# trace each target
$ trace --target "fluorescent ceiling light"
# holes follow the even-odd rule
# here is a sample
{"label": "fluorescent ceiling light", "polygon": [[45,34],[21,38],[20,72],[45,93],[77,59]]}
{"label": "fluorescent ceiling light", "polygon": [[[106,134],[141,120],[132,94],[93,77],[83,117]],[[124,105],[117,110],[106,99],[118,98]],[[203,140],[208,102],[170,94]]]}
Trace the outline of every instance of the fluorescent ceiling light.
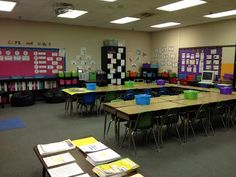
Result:
{"label": "fluorescent ceiling light", "polygon": [[173,3],[163,6],[157,8],[158,10],[169,11],[175,11],[191,7],[200,5],[206,3],[206,1],[198,0],[183,0],[181,1],[180,1]]}
{"label": "fluorescent ceiling light", "polygon": [[16,4],[16,2],[11,2],[13,1],[9,2],[11,1],[0,1],[0,11],[2,11],[11,12],[14,8]]}
{"label": "fluorescent ceiling light", "polygon": [[65,13],[64,13],[57,15],[57,17],[68,18],[76,18],[84,14],[89,13],[86,11],[76,10],[72,10],[70,9]]}
{"label": "fluorescent ceiling light", "polygon": [[128,17],[123,17],[125,18],[121,18],[110,22],[111,23],[122,24],[129,23],[135,21],[140,20],[140,18]]}
{"label": "fluorescent ceiling light", "polygon": [[172,22],[166,22],[168,23],[164,23],[151,26],[151,27],[156,28],[163,28],[173,26],[179,25],[182,23]]}
{"label": "fluorescent ceiling light", "polygon": [[232,10],[228,11],[222,12],[210,14],[208,15],[204,15],[204,17],[211,18],[218,18],[227,16],[236,15],[236,10]]}
{"label": "fluorescent ceiling light", "polygon": [[118,1],[116,0],[100,0],[100,1],[113,2]]}

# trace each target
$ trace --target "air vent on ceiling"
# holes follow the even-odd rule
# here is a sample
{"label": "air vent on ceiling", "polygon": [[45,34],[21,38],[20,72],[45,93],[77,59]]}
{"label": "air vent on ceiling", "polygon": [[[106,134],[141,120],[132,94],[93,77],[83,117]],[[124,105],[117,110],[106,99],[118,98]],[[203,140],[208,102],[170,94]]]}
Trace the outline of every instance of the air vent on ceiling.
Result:
{"label": "air vent on ceiling", "polygon": [[58,15],[68,12],[69,10],[73,10],[74,8],[72,4],[66,3],[57,3],[55,8],[55,12],[57,16]]}

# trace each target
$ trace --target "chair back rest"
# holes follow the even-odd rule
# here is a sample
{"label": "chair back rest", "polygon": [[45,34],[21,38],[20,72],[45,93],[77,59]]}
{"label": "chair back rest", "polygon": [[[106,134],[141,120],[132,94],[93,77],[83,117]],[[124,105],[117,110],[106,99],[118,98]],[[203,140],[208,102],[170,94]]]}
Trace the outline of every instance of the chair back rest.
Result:
{"label": "chair back rest", "polygon": [[161,119],[161,123],[162,125],[169,124],[177,123],[179,119],[179,117],[180,109],[178,108],[175,108],[171,109],[167,110],[167,111],[164,116],[165,117]]}
{"label": "chair back rest", "polygon": [[111,101],[116,99],[117,97],[117,93],[115,92],[106,92],[104,99],[104,102],[111,102]]}
{"label": "chair back rest", "polygon": [[217,117],[221,116],[225,113],[226,107],[227,106],[226,102],[219,102],[219,104],[218,102],[213,110],[213,115],[212,113],[213,117]]}
{"label": "chair back rest", "polygon": [[202,104],[199,108],[196,114],[196,118],[195,116],[196,119],[208,118],[209,116],[210,108],[209,104]]}
{"label": "chair back rest", "polygon": [[147,112],[139,114],[135,124],[135,129],[148,129],[152,127],[153,127],[154,123],[154,120],[155,112]]}
{"label": "chair back rest", "polygon": [[82,96],[82,102],[85,104],[89,104],[87,105],[91,104],[94,104],[96,100],[96,93],[87,93]]}
{"label": "chair back rest", "polygon": [[133,90],[126,90],[124,96],[124,100],[133,100],[135,96],[135,91]]}
{"label": "chair back rest", "polygon": [[168,89],[164,87],[162,88],[161,88],[157,91],[157,95],[158,97],[162,95],[168,95]]}
{"label": "chair back rest", "polygon": [[144,92],[144,94],[151,95],[152,97],[152,90],[150,89],[145,89]]}

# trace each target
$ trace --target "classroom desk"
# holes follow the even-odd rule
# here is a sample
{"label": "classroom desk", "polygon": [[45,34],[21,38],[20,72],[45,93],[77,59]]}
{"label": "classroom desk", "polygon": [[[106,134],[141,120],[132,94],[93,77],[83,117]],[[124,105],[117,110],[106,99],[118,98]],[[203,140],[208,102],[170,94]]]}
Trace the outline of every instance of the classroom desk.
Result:
{"label": "classroom desk", "polygon": [[[103,103],[103,109],[105,113],[104,126],[104,133],[103,138],[105,139],[107,123],[107,118],[108,114],[112,114],[110,115],[114,116],[114,119],[117,118],[116,113],[117,113],[117,109],[116,108],[132,106],[135,106],[136,104],[135,100],[131,100],[127,101],[113,102],[107,103]],[[153,97],[152,99],[151,97],[150,104],[154,104],[162,102],[166,102],[166,100],[162,99],[160,98],[162,97]],[[117,126],[115,126],[115,132],[117,132]],[[115,124],[117,121],[118,120],[115,120]]]}
{"label": "classroom desk", "polygon": [[[76,162],[81,168],[84,172],[84,173],[88,173],[91,177],[98,177],[92,170],[94,166],[89,163],[85,158],[86,158],[86,155],[79,150],[80,149],[76,148],[68,151],[65,151],[62,153],[67,152],[68,152],[75,158]],[[61,152],[52,154],[51,155],[41,156],[36,146],[32,148],[33,149],[36,155],[40,161],[43,167],[42,177],[45,177],[48,169],[52,168],[53,167],[48,168],[43,160],[44,157],[48,157],[49,156],[59,154],[63,152]],[[137,171],[132,172],[125,176],[126,177],[128,177],[137,173],[143,173],[140,170],[139,168]],[[59,165],[57,166],[61,166],[63,165]],[[145,177],[147,177],[147,175],[146,174]],[[50,176],[49,173],[48,175]],[[142,174],[143,176],[145,175]],[[56,165],[55,167],[57,167]]]}

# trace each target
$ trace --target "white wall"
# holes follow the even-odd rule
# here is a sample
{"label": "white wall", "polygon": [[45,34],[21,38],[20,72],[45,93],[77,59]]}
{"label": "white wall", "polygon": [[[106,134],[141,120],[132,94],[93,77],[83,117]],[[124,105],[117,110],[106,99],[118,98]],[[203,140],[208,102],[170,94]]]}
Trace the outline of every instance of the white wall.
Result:
{"label": "white wall", "polygon": [[[71,61],[76,59],[76,58],[80,53],[80,48],[86,47],[87,51],[87,55],[91,56],[92,59],[95,60],[96,64],[93,70],[101,69],[101,48],[103,40],[110,39],[117,39],[126,44],[127,56],[127,70],[131,70],[131,64],[135,63],[136,51],[139,50],[143,53],[147,54],[147,57],[141,57],[142,60],[151,60],[151,43],[150,34],[145,32],[139,32],[120,30],[114,30],[94,28],[77,26],[47,23],[33,22],[10,20],[0,19],[0,46],[9,46],[8,43],[9,40],[18,40],[23,42],[23,43],[31,41],[35,42],[33,46],[26,46],[29,47],[40,47],[36,45],[39,42],[50,42],[53,44],[49,48],[66,48],[67,70],[73,70],[77,67],[71,64]],[[132,58],[132,62],[129,62],[128,58]],[[146,61],[140,61],[140,63]]]}
{"label": "white wall", "polygon": [[[223,21],[205,24],[192,26],[181,28],[170,30],[154,32],[151,36],[151,41],[152,51],[155,51],[157,49],[170,46],[174,46],[176,49],[175,53],[178,57],[178,49],[181,48],[195,47],[204,46],[227,45],[234,45],[236,42],[236,18],[231,20]],[[232,48],[227,50],[223,50],[224,54],[223,55],[223,63],[233,63],[234,57],[234,51]],[[162,66],[165,68],[169,68],[176,72],[177,72],[177,67]],[[153,61],[161,59],[153,53]],[[174,62],[177,62],[178,58],[177,56],[174,60]]]}

